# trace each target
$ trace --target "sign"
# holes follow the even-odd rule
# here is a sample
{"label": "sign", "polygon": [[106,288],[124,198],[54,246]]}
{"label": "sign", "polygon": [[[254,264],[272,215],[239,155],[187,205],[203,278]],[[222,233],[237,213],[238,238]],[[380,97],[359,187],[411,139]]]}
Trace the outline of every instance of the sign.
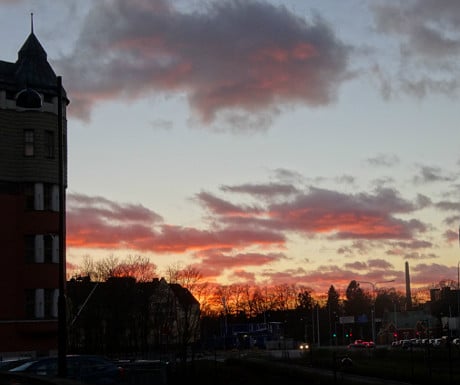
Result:
{"label": "sign", "polygon": [[350,324],[354,323],[354,316],[341,316],[339,319],[340,324]]}

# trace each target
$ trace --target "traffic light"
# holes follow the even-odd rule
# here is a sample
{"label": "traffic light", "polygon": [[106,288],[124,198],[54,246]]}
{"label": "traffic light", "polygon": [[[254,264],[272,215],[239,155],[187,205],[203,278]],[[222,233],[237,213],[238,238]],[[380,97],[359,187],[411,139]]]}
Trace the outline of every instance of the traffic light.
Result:
{"label": "traffic light", "polygon": [[332,338],[334,338],[338,337],[337,336],[336,332],[335,334],[334,332],[332,336],[334,337]]}

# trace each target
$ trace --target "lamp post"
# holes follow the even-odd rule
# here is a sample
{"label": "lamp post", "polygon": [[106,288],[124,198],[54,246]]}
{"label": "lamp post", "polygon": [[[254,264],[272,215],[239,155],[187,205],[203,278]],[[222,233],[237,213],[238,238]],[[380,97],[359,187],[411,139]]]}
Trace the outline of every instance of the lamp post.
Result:
{"label": "lamp post", "polygon": [[373,297],[373,302],[371,310],[371,318],[372,338],[374,343],[376,343],[375,326],[375,305],[376,295],[375,297],[376,291],[376,286],[377,284],[394,282],[396,280],[394,279],[390,280],[376,282],[364,281],[358,281],[358,283],[364,283],[368,284],[372,286],[372,291],[374,298]]}

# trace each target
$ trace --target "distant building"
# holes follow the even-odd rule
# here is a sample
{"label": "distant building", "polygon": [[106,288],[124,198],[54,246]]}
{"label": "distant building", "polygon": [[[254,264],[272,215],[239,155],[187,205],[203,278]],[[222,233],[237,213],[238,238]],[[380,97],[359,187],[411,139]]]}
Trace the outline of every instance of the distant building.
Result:
{"label": "distant building", "polygon": [[178,284],[169,284],[162,278],[147,282],[136,282],[135,278],[128,277],[110,278],[105,282],[92,282],[88,278],[78,279],[73,279],[67,283],[68,302],[71,318],[69,329],[70,349],[75,352],[79,351],[108,354],[132,353],[130,352],[143,353],[154,351],[178,351],[194,344],[200,340],[200,305],[189,290]]}
{"label": "distant building", "polygon": [[[57,305],[59,290],[59,195],[60,167],[58,131],[58,94],[62,95],[63,132],[66,139],[66,126],[65,111],[68,101],[64,90],[57,92],[57,77],[47,60],[47,54],[32,31],[18,52],[17,62],[0,61],[0,291],[2,300],[0,304],[0,357],[9,355],[47,353],[57,349],[58,310]],[[63,167],[66,175],[66,161]]]}

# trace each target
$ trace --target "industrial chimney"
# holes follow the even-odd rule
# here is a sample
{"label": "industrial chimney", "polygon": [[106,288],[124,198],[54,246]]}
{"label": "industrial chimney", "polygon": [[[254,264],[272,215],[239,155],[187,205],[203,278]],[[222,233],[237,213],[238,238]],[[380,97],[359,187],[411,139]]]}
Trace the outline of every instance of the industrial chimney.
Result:
{"label": "industrial chimney", "polygon": [[406,309],[407,311],[412,309],[412,304],[411,293],[410,284],[409,265],[407,261],[405,263],[405,271],[406,291]]}

